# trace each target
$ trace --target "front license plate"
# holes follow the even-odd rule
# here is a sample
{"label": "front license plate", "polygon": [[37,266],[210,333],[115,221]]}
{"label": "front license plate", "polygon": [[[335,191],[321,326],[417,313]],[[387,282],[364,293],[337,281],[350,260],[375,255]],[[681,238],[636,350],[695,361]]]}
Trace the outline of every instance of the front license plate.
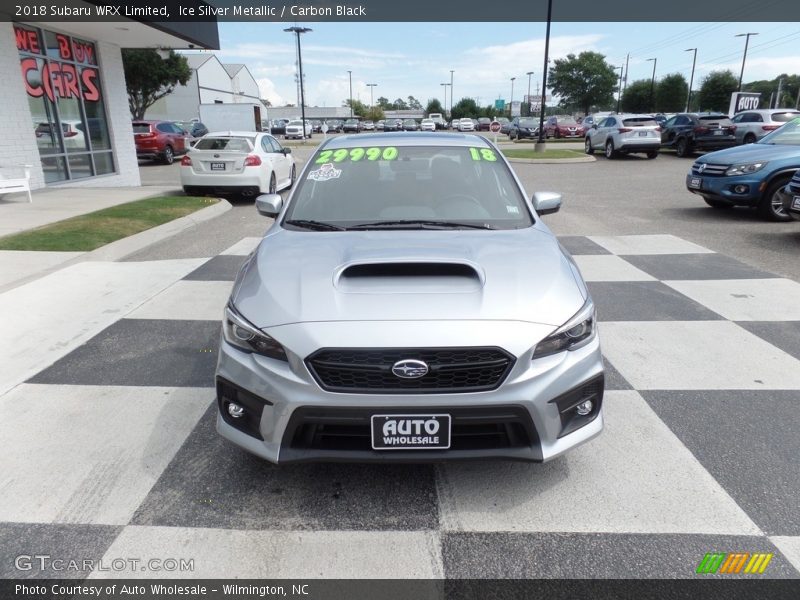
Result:
{"label": "front license plate", "polygon": [[800,210],[800,196],[794,196],[793,198],[791,207],[795,210]]}
{"label": "front license plate", "polygon": [[701,187],[702,182],[702,178],[698,177],[692,177],[689,182],[689,187],[695,189],[700,189]]}
{"label": "front license plate", "polygon": [[371,416],[372,442],[372,449],[379,450],[448,449],[450,445],[451,415],[442,414],[428,415],[375,415]]}
{"label": "front license plate", "polygon": [[716,130],[712,133],[715,135],[722,135],[724,132],[721,130]]}
{"label": "front license plate", "polygon": [[226,167],[225,163],[223,162],[213,162],[209,165],[212,171],[216,170],[220,170],[224,171]]}

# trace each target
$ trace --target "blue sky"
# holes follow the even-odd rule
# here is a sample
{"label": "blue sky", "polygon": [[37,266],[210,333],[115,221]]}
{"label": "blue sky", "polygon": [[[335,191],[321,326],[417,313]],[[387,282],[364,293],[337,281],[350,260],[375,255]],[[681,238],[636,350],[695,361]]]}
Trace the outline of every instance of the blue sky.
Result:
{"label": "blue sky", "polygon": [[[349,95],[347,70],[352,70],[353,96],[369,104],[370,93],[366,83],[377,83],[373,97],[384,96],[391,99],[413,95],[424,104],[433,96],[443,100],[442,82],[450,82],[450,69],[454,70],[455,102],[466,96],[476,98],[484,106],[500,96],[508,101],[512,92],[510,78],[515,76],[514,97],[518,101],[527,91],[528,71],[533,71],[531,90],[534,94],[542,76],[545,23],[297,23],[314,29],[302,37],[306,100],[308,105],[339,106]],[[736,33],[757,32],[750,40],[744,82],[800,72],[800,23],[716,23],[552,23],[550,59],[587,50],[602,52],[613,65],[622,65],[630,52],[629,81],[651,78],[653,63],[645,59],[657,57],[656,78],[679,71],[689,78],[692,54],[684,49],[698,47],[695,89],[709,71],[728,68],[739,74],[745,39],[734,37]],[[223,22],[219,24],[221,49],[218,53],[224,62],[244,62],[258,81],[263,95],[277,105],[296,101],[294,35],[282,31],[291,24],[276,23]]]}

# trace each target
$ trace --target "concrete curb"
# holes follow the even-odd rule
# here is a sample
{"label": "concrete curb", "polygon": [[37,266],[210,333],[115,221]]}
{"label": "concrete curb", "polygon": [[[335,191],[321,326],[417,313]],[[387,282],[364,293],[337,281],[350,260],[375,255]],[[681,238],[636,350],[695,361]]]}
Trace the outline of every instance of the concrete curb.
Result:
{"label": "concrete curb", "polygon": [[532,159],[516,158],[506,157],[507,160],[512,163],[533,164],[548,164],[571,163],[580,163],[595,162],[597,159],[593,156],[588,155],[583,157],[567,158],[558,159],[554,158]]}
{"label": "concrete curb", "polygon": [[106,262],[112,262],[120,260],[133,253],[179,233],[202,222],[210,220],[217,217],[231,209],[232,205],[227,200],[219,199],[218,203],[185,216],[108,244],[92,251],[83,253],[75,257],[1,286],[0,293],[20,286],[77,263],[89,261]]}

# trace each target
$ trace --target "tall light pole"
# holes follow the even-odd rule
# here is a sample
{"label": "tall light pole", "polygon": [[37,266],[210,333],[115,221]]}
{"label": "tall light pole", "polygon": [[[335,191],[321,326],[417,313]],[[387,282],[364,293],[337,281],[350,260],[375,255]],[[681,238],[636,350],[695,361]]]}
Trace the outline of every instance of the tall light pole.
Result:
{"label": "tall light pole", "polygon": [[527,96],[528,100],[528,116],[530,117],[532,113],[531,92],[531,76],[532,76],[534,72],[532,71],[530,72],[526,72],[526,75],[528,75],[528,92]]}
{"label": "tall light pole", "polygon": [[758,33],[751,33],[747,33],[737,34],[733,37],[746,37],[746,42],[743,57],[741,70],[739,80],[737,91],[741,91],[742,85],[743,76],[749,41],[750,36],[758,35]]}
{"label": "tall light pole", "polygon": [[353,116],[353,109],[352,86],[352,71],[348,69],[349,81],[349,96],[350,114],[351,119]]}
{"label": "tall light pole", "polygon": [[313,31],[310,28],[294,26],[283,30],[286,32],[295,33],[296,37],[298,58],[298,65],[300,84],[301,108],[301,117],[303,124],[303,136],[305,139],[305,129],[306,125],[305,112],[304,87],[304,83],[302,65],[301,47],[300,40],[300,34]]}
{"label": "tall light pole", "polygon": [[692,48],[690,49],[686,49],[685,52],[693,51],[693,61],[688,92],[686,107],[686,112],[689,112],[691,100],[693,83],[693,78],[695,70],[697,50],[697,48]]}
{"label": "tall light pole", "polygon": [[374,106],[373,93],[373,88],[377,86],[379,84],[373,83],[368,83],[367,86],[370,87],[370,97],[371,99],[370,104],[370,108],[371,110]]}
{"label": "tall light pole", "polygon": [[[444,109],[445,113],[448,117],[452,116],[447,112],[447,87],[451,85],[450,83],[442,83],[439,85],[444,86]],[[451,105],[452,103],[452,92],[451,94]]]}
{"label": "tall light pole", "polygon": [[514,82],[516,78],[517,77],[512,77],[510,78],[511,84],[511,93],[509,105],[509,116],[513,118],[513,104]]}
{"label": "tall light pole", "polygon": [[534,150],[543,152],[545,148],[544,127],[544,118],[546,106],[546,97],[547,75],[549,60],[549,48],[550,34],[552,15],[552,0],[548,0],[546,35],[543,72],[540,121],[539,130],[539,136]]}
{"label": "tall light pole", "polygon": [[615,66],[611,66],[614,70],[619,69],[620,71],[619,81],[618,88],[618,95],[616,111],[618,113],[620,112],[620,108],[622,91],[622,82],[624,66],[620,65],[622,66],[617,67]]}
{"label": "tall light pole", "polygon": [[453,93],[454,89],[453,81],[454,83],[454,70],[450,70],[451,77],[450,82],[450,113],[452,116],[452,112],[454,99]]}
{"label": "tall light pole", "polygon": [[654,62],[653,71],[651,80],[650,99],[650,105],[652,110],[655,111],[654,94],[655,73],[656,73],[657,58],[650,58],[645,60]]}

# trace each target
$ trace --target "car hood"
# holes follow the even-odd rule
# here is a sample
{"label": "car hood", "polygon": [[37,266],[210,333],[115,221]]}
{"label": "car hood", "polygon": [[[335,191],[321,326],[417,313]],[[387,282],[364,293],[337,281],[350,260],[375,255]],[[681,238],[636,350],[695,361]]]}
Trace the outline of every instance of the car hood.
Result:
{"label": "car hood", "polygon": [[800,158],[800,146],[790,145],[753,143],[729,148],[708,153],[698,158],[696,162],[715,164],[732,164],[783,159]]}
{"label": "car hood", "polygon": [[575,268],[552,235],[535,227],[505,231],[398,231],[322,232],[291,231],[274,226],[241,271],[234,286],[233,301],[238,311],[256,327],[263,328],[301,322],[324,321],[492,320],[519,321],[560,326],[578,311],[585,300],[585,287],[576,280]]}

